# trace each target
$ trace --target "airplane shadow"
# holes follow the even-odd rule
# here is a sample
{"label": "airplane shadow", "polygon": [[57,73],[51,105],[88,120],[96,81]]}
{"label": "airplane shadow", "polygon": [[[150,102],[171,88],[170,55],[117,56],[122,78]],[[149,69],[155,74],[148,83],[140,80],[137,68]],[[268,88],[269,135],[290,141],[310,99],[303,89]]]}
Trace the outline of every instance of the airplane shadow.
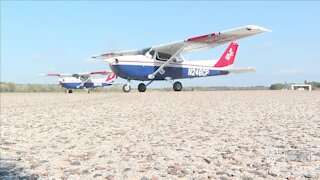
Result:
{"label": "airplane shadow", "polygon": [[23,168],[19,166],[14,162],[17,161],[9,158],[0,157],[0,180],[4,180],[19,179],[35,180],[40,179],[38,175],[30,173],[29,173]]}

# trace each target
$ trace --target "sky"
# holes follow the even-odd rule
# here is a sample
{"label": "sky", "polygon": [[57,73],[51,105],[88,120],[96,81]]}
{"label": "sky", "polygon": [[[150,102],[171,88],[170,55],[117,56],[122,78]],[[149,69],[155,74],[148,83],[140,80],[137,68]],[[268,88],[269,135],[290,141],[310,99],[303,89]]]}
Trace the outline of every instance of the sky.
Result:
{"label": "sky", "polygon": [[[1,82],[28,83],[46,83],[53,84],[58,83],[57,78],[39,76],[38,73],[75,73],[107,70],[111,70],[105,61],[91,59],[91,55],[97,55],[108,52],[138,49],[185,39],[192,37],[226,30],[251,24],[259,25],[273,31],[237,41],[239,45],[234,67],[255,67],[258,71],[251,73],[212,77],[189,79],[180,81],[186,86],[269,86],[274,83],[302,83],[306,81],[320,81],[320,2],[313,1],[307,2],[287,1],[281,2],[223,1],[177,1],[173,2],[165,1],[127,1],[114,2],[108,1],[1,1]],[[228,45],[223,45],[217,48],[187,55],[190,60],[205,59],[218,59],[222,54]],[[152,83],[152,87],[170,87],[170,83],[164,82]],[[120,83],[126,81],[119,79]]]}

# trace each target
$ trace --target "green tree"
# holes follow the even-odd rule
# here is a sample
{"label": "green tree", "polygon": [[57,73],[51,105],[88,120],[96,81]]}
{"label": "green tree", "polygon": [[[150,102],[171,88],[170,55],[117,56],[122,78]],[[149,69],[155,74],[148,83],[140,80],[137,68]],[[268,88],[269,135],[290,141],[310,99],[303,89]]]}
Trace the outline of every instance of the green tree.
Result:
{"label": "green tree", "polygon": [[285,85],[280,83],[276,83],[278,84],[273,84],[270,86],[270,90],[280,90],[285,88]]}

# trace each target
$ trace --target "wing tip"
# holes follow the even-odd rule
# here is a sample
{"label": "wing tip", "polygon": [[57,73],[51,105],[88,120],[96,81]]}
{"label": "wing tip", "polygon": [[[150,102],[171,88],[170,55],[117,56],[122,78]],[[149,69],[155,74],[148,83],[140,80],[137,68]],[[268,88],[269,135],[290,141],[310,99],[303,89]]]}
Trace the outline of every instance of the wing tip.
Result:
{"label": "wing tip", "polygon": [[246,29],[250,31],[253,30],[258,30],[264,32],[272,32],[272,30],[266,28],[256,25],[248,25],[244,27],[248,28]]}
{"label": "wing tip", "polygon": [[249,67],[253,72],[257,71],[255,67]]}
{"label": "wing tip", "polygon": [[92,55],[91,58],[94,59],[102,59],[102,55]]}

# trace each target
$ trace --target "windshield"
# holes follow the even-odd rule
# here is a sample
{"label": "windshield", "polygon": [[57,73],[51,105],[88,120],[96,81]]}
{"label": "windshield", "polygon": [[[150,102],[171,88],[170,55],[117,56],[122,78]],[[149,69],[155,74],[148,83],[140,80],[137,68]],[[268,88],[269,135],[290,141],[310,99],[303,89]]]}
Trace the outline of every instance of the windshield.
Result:
{"label": "windshield", "polygon": [[146,55],[146,53],[152,48],[150,47],[148,48],[140,49],[137,53],[137,55]]}

